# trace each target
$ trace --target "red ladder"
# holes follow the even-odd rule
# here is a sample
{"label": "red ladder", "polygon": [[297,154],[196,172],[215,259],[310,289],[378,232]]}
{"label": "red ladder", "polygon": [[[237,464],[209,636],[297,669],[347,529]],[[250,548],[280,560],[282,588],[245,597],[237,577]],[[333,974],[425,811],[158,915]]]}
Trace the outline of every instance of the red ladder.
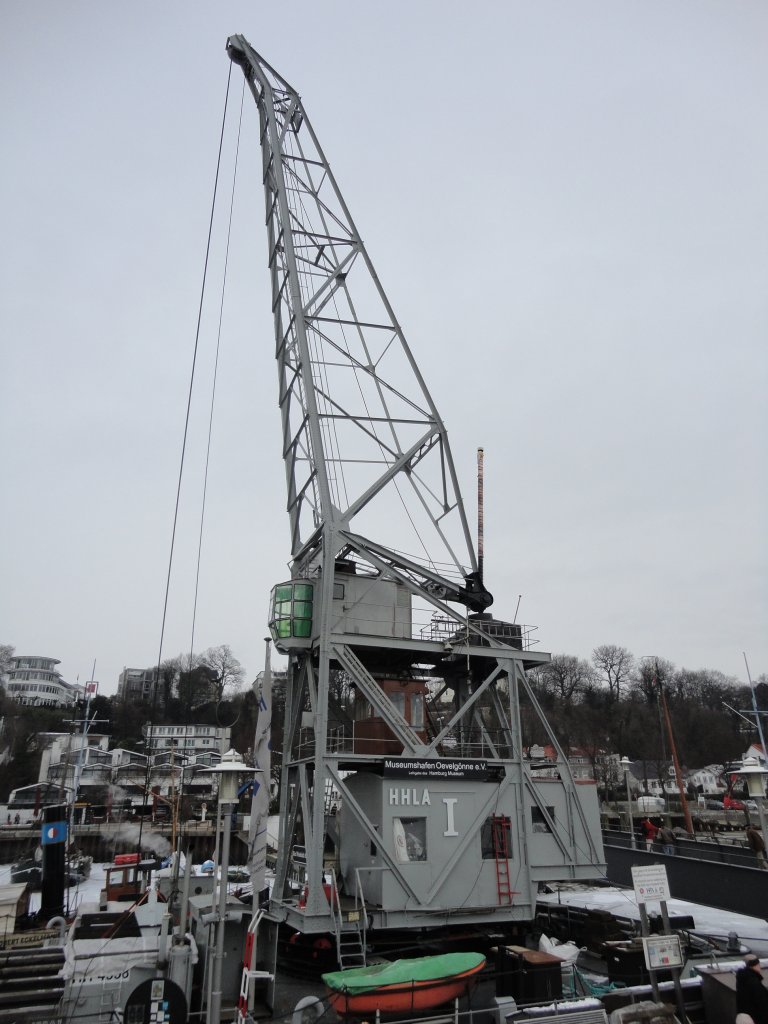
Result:
{"label": "red ladder", "polygon": [[499,904],[511,905],[513,901],[512,896],[517,894],[511,889],[509,863],[509,840],[511,819],[503,815],[498,816],[494,815],[491,819],[492,827],[493,848],[495,859]]}

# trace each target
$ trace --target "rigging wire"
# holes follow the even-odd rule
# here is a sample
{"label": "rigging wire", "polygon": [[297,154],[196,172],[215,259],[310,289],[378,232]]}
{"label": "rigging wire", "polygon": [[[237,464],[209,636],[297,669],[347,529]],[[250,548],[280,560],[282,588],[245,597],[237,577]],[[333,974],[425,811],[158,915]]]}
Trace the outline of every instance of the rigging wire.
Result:
{"label": "rigging wire", "polygon": [[[222,283],[220,296],[216,346],[211,391],[207,439],[196,565],[189,656],[189,672],[193,672],[194,646],[205,516],[213,422],[220,351],[224,307],[237,175],[245,89],[245,80],[243,80],[235,152],[229,210]],[[181,847],[186,834],[184,828],[180,825],[178,839],[179,849],[171,851],[174,857],[172,895],[177,889]],[[185,794],[185,767],[190,768],[182,765],[177,807],[172,809],[172,813],[177,815]],[[216,724],[221,725],[219,714],[220,699],[216,705]]]}
{"label": "rigging wire", "polygon": [[[211,205],[195,336],[179,467],[163,607],[156,673],[153,690],[152,713],[152,725],[155,720],[160,682],[160,675],[170,589],[170,585],[180,503],[180,498],[185,460],[198,351],[205,294],[218,189],[231,79],[232,65],[230,61],[228,73]],[[151,771],[151,757],[149,744],[146,751],[147,765],[144,791],[146,796],[149,786]],[[140,854],[144,820],[142,814],[137,845]]]}
{"label": "rigging wire", "polygon": [[230,202],[221,291],[216,345],[211,393],[206,453],[200,519],[190,643],[190,667],[193,656],[202,549],[210,459],[211,444],[221,340],[223,316],[231,238],[235,192],[236,187],[245,89],[245,78],[242,87]]}

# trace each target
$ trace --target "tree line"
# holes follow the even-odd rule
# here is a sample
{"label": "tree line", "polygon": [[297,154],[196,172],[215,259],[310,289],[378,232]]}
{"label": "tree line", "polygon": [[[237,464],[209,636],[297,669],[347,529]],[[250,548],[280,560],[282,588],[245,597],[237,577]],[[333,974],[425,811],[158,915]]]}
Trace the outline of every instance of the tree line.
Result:
{"label": "tree line", "polygon": [[[531,688],[567,754],[578,748],[590,759],[600,782],[600,767],[605,754],[615,754],[667,768],[670,752],[660,706],[662,690],[669,708],[679,759],[687,770],[738,760],[750,743],[756,741],[750,688],[714,669],[678,669],[666,658],[636,658],[627,648],[609,643],[595,648],[590,659],[555,653],[549,663],[528,673]],[[89,703],[94,732],[109,733],[114,746],[140,750],[144,724],[202,724],[231,727],[233,747],[246,755],[252,746],[259,706],[252,687],[243,688],[245,672],[228,645],[219,645],[197,655],[182,655],[162,661],[153,698],[146,702],[99,695]],[[36,781],[39,762],[38,735],[43,732],[68,731],[73,709],[22,707],[0,690],[0,717],[4,721],[0,744],[0,802],[11,789]],[[526,744],[548,742],[528,699],[521,697],[521,719]],[[273,750],[282,750],[282,688],[275,688],[273,704]],[[755,682],[755,696],[760,709],[768,708],[768,675],[762,674]],[[350,703],[344,673],[337,673],[340,690],[333,698],[342,709]],[[14,649],[8,645],[0,645],[0,673]],[[742,718],[725,705],[747,714]]]}
{"label": "tree line", "polygon": [[[589,660],[565,654],[554,654],[550,663],[529,673],[532,689],[565,749],[581,748],[596,765],[603,753],[616,753],[634,760],[668,765],[670,753],[666,727],[662,715],[662,693],[668,707],[680,763],[688,770],[738,760],[750,744],[758,739],[749,686],[714,669],[678,669],[666,658],[636,658],[627,648],[611,644],[595,647]],[[768,708],[768,676],[760,675],[754,685],[758,709]],[[537,742],[545,742],[545,736],[537,735]]]}

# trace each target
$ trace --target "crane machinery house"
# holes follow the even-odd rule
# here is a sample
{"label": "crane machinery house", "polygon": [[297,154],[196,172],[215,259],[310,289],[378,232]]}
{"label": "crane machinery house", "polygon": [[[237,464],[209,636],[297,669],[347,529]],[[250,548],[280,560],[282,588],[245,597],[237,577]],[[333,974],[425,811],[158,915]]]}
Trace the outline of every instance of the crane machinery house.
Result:
{"label": "crane machinery house", "polygon": [[[227,41],[228,56],[240,67],[255,102],[263,160],[257,184],[265,190],[267,240],[288,498],[290,577],[272,590],[269,625],[276,648],[287,656],[278,858],[267,918],[273,928],[286,923],[302,935],[335,934],[342,967],[365,959],[365,929],[448,928],[475,922],[511,933],[533,919],[539,881],[597,878],[605,871],[595,783],[575,779],[526,677],[550,658],[534,646],[530,628],[491,615],[492,596],[486,587],[482,529],[482,459],[479,455],[478,529],[470,530],[446,430],[296,90],[241,35]],[[541,780],[523,754],[531,742],[525,728],[534,720],[548,733],[558,771]],[[299,901],[290,886],[291,849],[306,850],[306,889]]]}

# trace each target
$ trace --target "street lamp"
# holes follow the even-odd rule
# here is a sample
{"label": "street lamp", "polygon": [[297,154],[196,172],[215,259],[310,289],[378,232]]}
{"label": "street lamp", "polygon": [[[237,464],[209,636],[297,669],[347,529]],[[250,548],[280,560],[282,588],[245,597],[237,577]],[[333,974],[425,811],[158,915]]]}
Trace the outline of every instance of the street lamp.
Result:
{"label": "street lamp", "polygon": [[632,811],[629,778],[631,762],[626,755],[621,758],[619,763],[624,773],[626,792],[630,834],[631,845],[632,849],[636,848],[636,839],[634,831],[634,825]]}
{"label": "street lamp", "polygon": [[754,799],[757,805],[761,831],[765,839],[766,831],[763,802],[765,797],[764,788],[764,777],[768,775],[768,771],[760,766],[757,757],[748,757],[743,760],[741,768],[732,773],[744,776],[747,786],[749,796]]}
{"label": "street lamp", "polygon": [[209,992],[207,1020],[215,1024],[220,1024],[222,993],[221,989],[222,967],[224,955],[224,946],[230,846],[232,809],[238,799],[238,783],[240,776],[247,772],[257,772],[261,770],[248,767],[237,750],[231,749],[222,755],[220,765],[204,770],[219,776],[218,797],[218,813],[222,828],[222,839],[220,848],[219,867],[220,872],[218,912],[216,916],[217,927],[215,952]]}

